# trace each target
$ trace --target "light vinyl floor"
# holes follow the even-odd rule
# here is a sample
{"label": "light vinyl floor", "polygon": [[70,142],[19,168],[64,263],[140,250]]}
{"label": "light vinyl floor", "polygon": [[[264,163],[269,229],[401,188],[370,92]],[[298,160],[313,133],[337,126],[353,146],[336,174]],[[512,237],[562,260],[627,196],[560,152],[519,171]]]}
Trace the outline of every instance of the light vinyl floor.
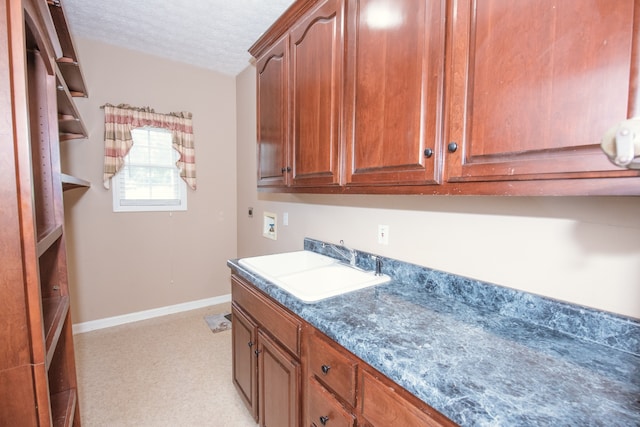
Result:
{"label": "light vinyl floor", "polygon": [[81,419],[83,427],[119,427],[123,426],[148,427],[178,426],[219,427],[256,427],[255,423],[237,394],[232,382],[231,330],[213,334],[203,318],[207,315],[230,312],[230,304],[215,306],[75,335],[74,339]]}

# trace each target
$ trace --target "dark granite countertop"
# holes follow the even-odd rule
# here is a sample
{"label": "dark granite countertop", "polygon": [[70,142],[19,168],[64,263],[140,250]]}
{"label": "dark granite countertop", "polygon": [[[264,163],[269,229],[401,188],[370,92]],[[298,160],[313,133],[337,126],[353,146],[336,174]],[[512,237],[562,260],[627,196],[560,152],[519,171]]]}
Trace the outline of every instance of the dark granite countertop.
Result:
{"label": "dark granite countertop", "polygon": [[[311,304],[305,303],[241,266],[234,260],[227,261],[230,268],[341,345],[431,406],[462,426],[640,426],[640,324],[635,320],[579,307],[385,258],[383,271],[395,279],[389,283],[331,298]],[[323,252],[325,247],[317,241],[305,238],[305,249]],[[369,254],[358,252],[358,263],[368,268]]]}

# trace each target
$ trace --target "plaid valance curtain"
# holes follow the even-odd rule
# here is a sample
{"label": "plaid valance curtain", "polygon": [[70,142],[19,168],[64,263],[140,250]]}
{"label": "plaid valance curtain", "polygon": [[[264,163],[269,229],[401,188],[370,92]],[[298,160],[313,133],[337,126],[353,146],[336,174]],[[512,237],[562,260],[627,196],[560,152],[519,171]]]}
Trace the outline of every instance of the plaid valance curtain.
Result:
{"label": "plaid valance curtain", "polygon": [[156,113],[148,107],[140,108],[132,107],[126,104],[121,104],[117,106],[107,104],[103,106],[105,111],[105,140],[103,184],[105,188],[109,189],[111,179],[124,166],[124,159],[133,145],[131,129],[147,126],[166,129],[171,131],[173,135],[173,147],[181,155],[176,164],[180,172],[180,176],[191,189],[196,190],[195,154],[191,113],[184,112],[164,114]]}

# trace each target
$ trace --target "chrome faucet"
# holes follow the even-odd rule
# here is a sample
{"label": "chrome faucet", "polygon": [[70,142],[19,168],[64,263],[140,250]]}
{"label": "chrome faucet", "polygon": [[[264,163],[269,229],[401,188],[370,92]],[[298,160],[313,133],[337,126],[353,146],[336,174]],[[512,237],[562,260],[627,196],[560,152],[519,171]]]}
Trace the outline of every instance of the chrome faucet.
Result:
{"label": "chrome faucet", "polygon": [[[349,260],[350,267],[356,267],[356,250],[346,247],[343,240],[340,240],[339,245],[341,246],[329,245],[327,246],[332,249],[339,255],[344,258]],[[324,244],[323,242],[323,247],[328,247]]]}
{"label": "chrome faucet", "polygon": [[382,261],[380,257],[378,256],[374,256],[375,264],[375,276],[382,276]]}

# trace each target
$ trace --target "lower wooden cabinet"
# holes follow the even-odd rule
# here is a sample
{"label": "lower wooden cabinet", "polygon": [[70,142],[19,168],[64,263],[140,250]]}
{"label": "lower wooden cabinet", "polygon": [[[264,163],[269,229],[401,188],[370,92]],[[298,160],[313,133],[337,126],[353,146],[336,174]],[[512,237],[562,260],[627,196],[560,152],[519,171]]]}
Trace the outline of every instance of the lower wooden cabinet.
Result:
{"label": "lower wooden cabinet", "polygon": [[233,347],[233,381],[240,395],[260,426],[289,427],[301,425],[308,427],[370,427],[405,426],[452,427],[456,424],[399,386],[315,328],[276,303],[243,279],[232,275]]}
{"label": "lower wooden cabinet", "polygon": [[259,417],[261,426],[271,426],[294,427],[299,425],[299,395],[300,363],[260,329],[258,335],[258,349],[256,354],[258,362],[259,406]]}
{"label": "lower wooden cabinet", "polygon": [[351,427],[356,425],[356,411],[357,361],[351,357],[334,342],[324,338],[322,334],[310,325],[306,325],[303,332],[302,350],[304,365],[303,383],[305,388],[304,409],[305,426]]}
{"label": "lower wooden cabinet", "polygon": [[322,334],[313,327],[309,326],[304,329],[303,346],[303,358],[305,362],[305,378],[313,378],[349,406],[356,407],[356,376],[358,363],[334,342],[324,338]]}
{"label": "lower wooden cabinet", "polygon": [[354,427],[356,419],[353,413],[343,406],[340,403],[332,394],[313,378],[308,378],[307,383],[305,400],[306,402],[306,416],[304,425],[319,427],[323,426],[340,427]]}
{"label": "lower wooden cabinet", "polygon": [[343,427],[356,425],[361,426],[383,427],[395,425],[404,426],[454,426],[457,425],[409,393],[310,325],[305,325],[302,346],[304,370],[303,379],[305,390],[304,398],[305,402],[305,426],[317,426]]}
{"label": "lower wooden cabinet", "polygon": [[361,372],[359,386],[360,406],[359,411],[362,421],[362,425],[379,427],[395,425],[404,426],[421,426],[430,427],[453,426],[457,425],[445,417],[403,390],[384,377],[363,368]]}
{"label": "lower wooden cabinet", "polygon": [[299,355],[299,340],[301,323],[290,314],[237,277],[232,277],[233,302],[232,306],[233,320],[232,336],[233,360],[233,382],[240,396],[256,421],[263,427],[298,427],[300,423],[300,409],[301,405],[300,390],[301,366]]}
{"label": "lower wooden cabinet", "polygon": [[254,352],[257,348],[256,344],[257,338],[257,325],[239,309],[234,305],[232,309],[233,328],[232,329],[232,339],[233,357],[232,362],[233,382],[240,396],[256,421],[258,420],[257,371],[257,367],[254,356]]}

